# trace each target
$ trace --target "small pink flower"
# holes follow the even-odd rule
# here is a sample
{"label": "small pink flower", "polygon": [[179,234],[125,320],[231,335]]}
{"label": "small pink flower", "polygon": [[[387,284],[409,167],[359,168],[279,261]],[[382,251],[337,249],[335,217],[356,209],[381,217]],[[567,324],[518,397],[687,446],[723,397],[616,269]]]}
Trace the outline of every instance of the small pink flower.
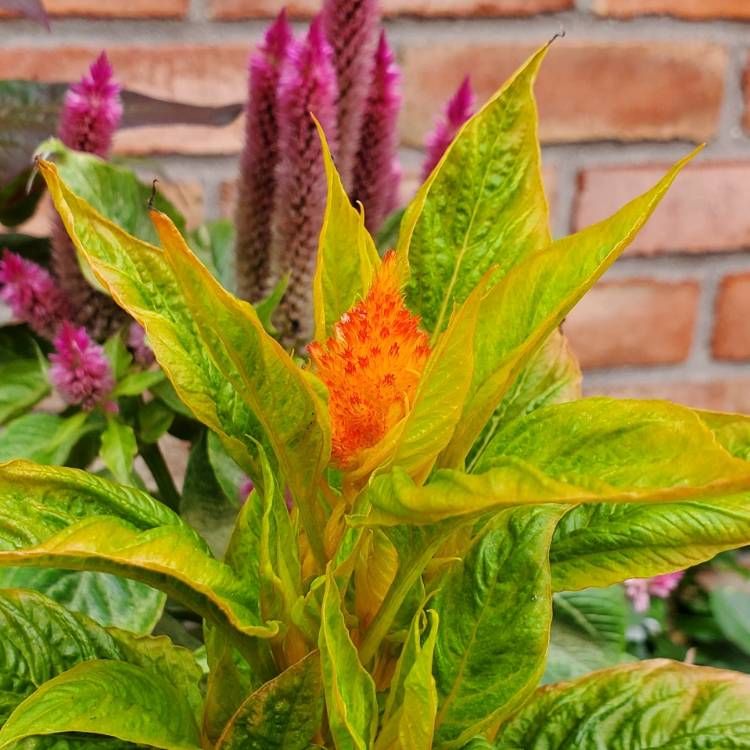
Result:
{"label": "small pink flower", "polygon": [[65,97],[59,128],[59,136],[65,145],[72,149],[105,157],[111,149],[113,135],[119,124],[122,114],[119,84],[113,79],[113,70],[104,51],[102,52],[79,83],[71,85]]}
{"label": "small pink flower", "polygon": [[659,575],[651,578],[641,578],[629,579],[625,581],[626,594],[633,604],[634,611],[642,613],[649,609],[651,595],[665,600],[676,589],[684,575],[684,570],[672,573]]}
{"label": "small pink flower", "polygon": [[14,316],[29,325],[34,332],[41,336],[51,339],[63,321],[70,316],[70,309],[67,300],[49,273],[39,265],[5,249],[0,265],[0,297],[10,308]]}
{"label": "small pink flower", "polygon": [[438,120],[434,130],[428,138],[426,144],[426,155],[423,167],[423,179],[427,178],[438,163],[464,123],[472,116],[474,101],[474,95],[468,75],[446,106],[442,118]]}
{"label": "small pink flower", "polygon": [[114,380],[109,362],[101,346],[93,342],[83,327],[77,328],[71,323],[65,322],[53,342],[57,351],[49,356],[52,363],[49,373],[50,381],[68,404],[80,405],[87,410],[91,410],[100,404],[106,411],[116,411],[117,407],[115,403],[108,399],[114,385]]}
{"label": "small pink flower", "polygon": [[127,346],[130,350],[136,363],[145,369],[151,366],[155,361],[154,353],[148,345],[146,341],[146,335],[144,330],[141,325],[136,322],[132,322],[128,330]]}
{"label": "small pink flower", "polygon": [[255,488],[253,481],[248,477],[240,486],[238,493],[240,503],[243,504],[246,502],[249,496]]}

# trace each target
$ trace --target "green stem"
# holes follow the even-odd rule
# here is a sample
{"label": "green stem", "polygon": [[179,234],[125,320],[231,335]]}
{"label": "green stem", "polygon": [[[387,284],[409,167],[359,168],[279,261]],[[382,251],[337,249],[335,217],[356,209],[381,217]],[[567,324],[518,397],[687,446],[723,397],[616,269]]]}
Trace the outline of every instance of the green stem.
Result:
{"label": "green stem", "polygon": [[179,513],[180,501],[180,495],[175,485],[163,455],[157,443],[140,444],[139,451],[150,471],[156,483],[162,502],[175,512]]}

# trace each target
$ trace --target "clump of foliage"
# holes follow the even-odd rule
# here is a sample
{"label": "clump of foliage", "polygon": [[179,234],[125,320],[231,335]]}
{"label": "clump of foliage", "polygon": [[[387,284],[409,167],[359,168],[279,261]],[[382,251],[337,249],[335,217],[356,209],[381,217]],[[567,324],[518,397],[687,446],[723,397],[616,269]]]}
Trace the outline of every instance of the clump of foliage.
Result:
{"label": "clump of foliage", "polygon": [[[690,156],[677,163],[659,183],[608,219],[561,240],[551,240],[541,175],[532,86],[547,47],[539,51],[467,122],[405,211],[395,251],[380,259],[361,212],[352,207],[320,131],[328,190],[313,285],[314,335],[308,366],[295,361],[267,331],[256,309],[227,291],[189,247],[178,226],[158,208],[150,211],[159,247],[134,236],[102,216],[61,166],[44,161],[38,165],[83,267],[144,329],[154,353],[179,398],[255,485],[238,515],[221,561],[187,521],[139,488],[78,470],[17,461],[0,466],[0,565],[97,571],[148,584],[201,617],[205,636],[204,662],[164,638],[140,637],[94,623],[31,591],[0,591],[0,622],[6,654],[0,718],[0,748],[52,734],[67,746],[194,748],[406,748],[729,747],[750,747],[750,678],[737,673],[661,660],[616,664],[590,675],[553,658],[577,637],[564,627],[551,635],[554,602],[568,614],[581,610],[591,588],[675,572],[750,542],[750,422],[745,416],[708,413],[660,401],[578,399],[578,370],[557,327],[569,311],[633,239]],[[204,464],[193,469],[219,494],[222,480]]]}

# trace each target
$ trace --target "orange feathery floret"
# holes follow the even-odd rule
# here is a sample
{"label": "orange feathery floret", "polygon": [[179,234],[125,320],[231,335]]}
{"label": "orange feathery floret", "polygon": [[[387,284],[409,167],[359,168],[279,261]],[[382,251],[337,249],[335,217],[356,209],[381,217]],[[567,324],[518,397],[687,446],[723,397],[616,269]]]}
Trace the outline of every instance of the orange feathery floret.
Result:
{"label": "orange feathery floret", "polygon": [[308,347],[317,372],[329,390],[329,408],[332,430],[332,461],[342,469],[352,465],[360,452],[378,443],[393,426],[404,417],[409,409],[430,352],[428,336],[418,328],[419,318],[412,315],[406,307],[400,287],[395,253],[391,251],[386,255],[366,297],[351,308],[334,327],[333,334],[324,344],[314,343]]}

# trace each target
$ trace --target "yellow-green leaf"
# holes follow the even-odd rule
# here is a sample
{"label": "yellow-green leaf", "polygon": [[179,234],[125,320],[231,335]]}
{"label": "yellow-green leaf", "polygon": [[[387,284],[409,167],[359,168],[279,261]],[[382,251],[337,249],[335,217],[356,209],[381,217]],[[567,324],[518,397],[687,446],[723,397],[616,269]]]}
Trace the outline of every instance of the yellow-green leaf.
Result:
{"label": "yellow-green leaf", "polygon": [[380,260],[373,240],[365,227],[363,211],[353,208],[332,159],[325,135],[320,124],[316,121],[321,143],[327,182],[327,200],[317,253],[317,262],[313,285],[313,296],[315,331],[315,340],[322,341],[330,335],[334,323],[359,299],[364,297],[380,264]]}
{"label": "yellow-green leaf", "polygon": [[549,336],[568,313],[629,244],[649,217],[679,172],[695,153],[681,160],[650,190],[626,205],[611,217],[528,256],[507,273],[489,292],[483,301],[473,346],[475,361],[472,386],[464,411],[451,443],[438,462],[442,466],[459,467],[472,445],[527,361]]}
{"label": "yellow-green leaf", "polygon": [[410,307],[421,315],[426,329],[438,332],[445,326],[454,305],[463,302],[490,267],[497,266],[496,278],[500,277],[528,254],[549,245],[548,208],[541,176],[536,107],[532,89],[539,67],[548,49],[546,45],[527,61],[463,128],[407,209],[402,221],[398,247],[399,257],[411,269],[406,295]]}

